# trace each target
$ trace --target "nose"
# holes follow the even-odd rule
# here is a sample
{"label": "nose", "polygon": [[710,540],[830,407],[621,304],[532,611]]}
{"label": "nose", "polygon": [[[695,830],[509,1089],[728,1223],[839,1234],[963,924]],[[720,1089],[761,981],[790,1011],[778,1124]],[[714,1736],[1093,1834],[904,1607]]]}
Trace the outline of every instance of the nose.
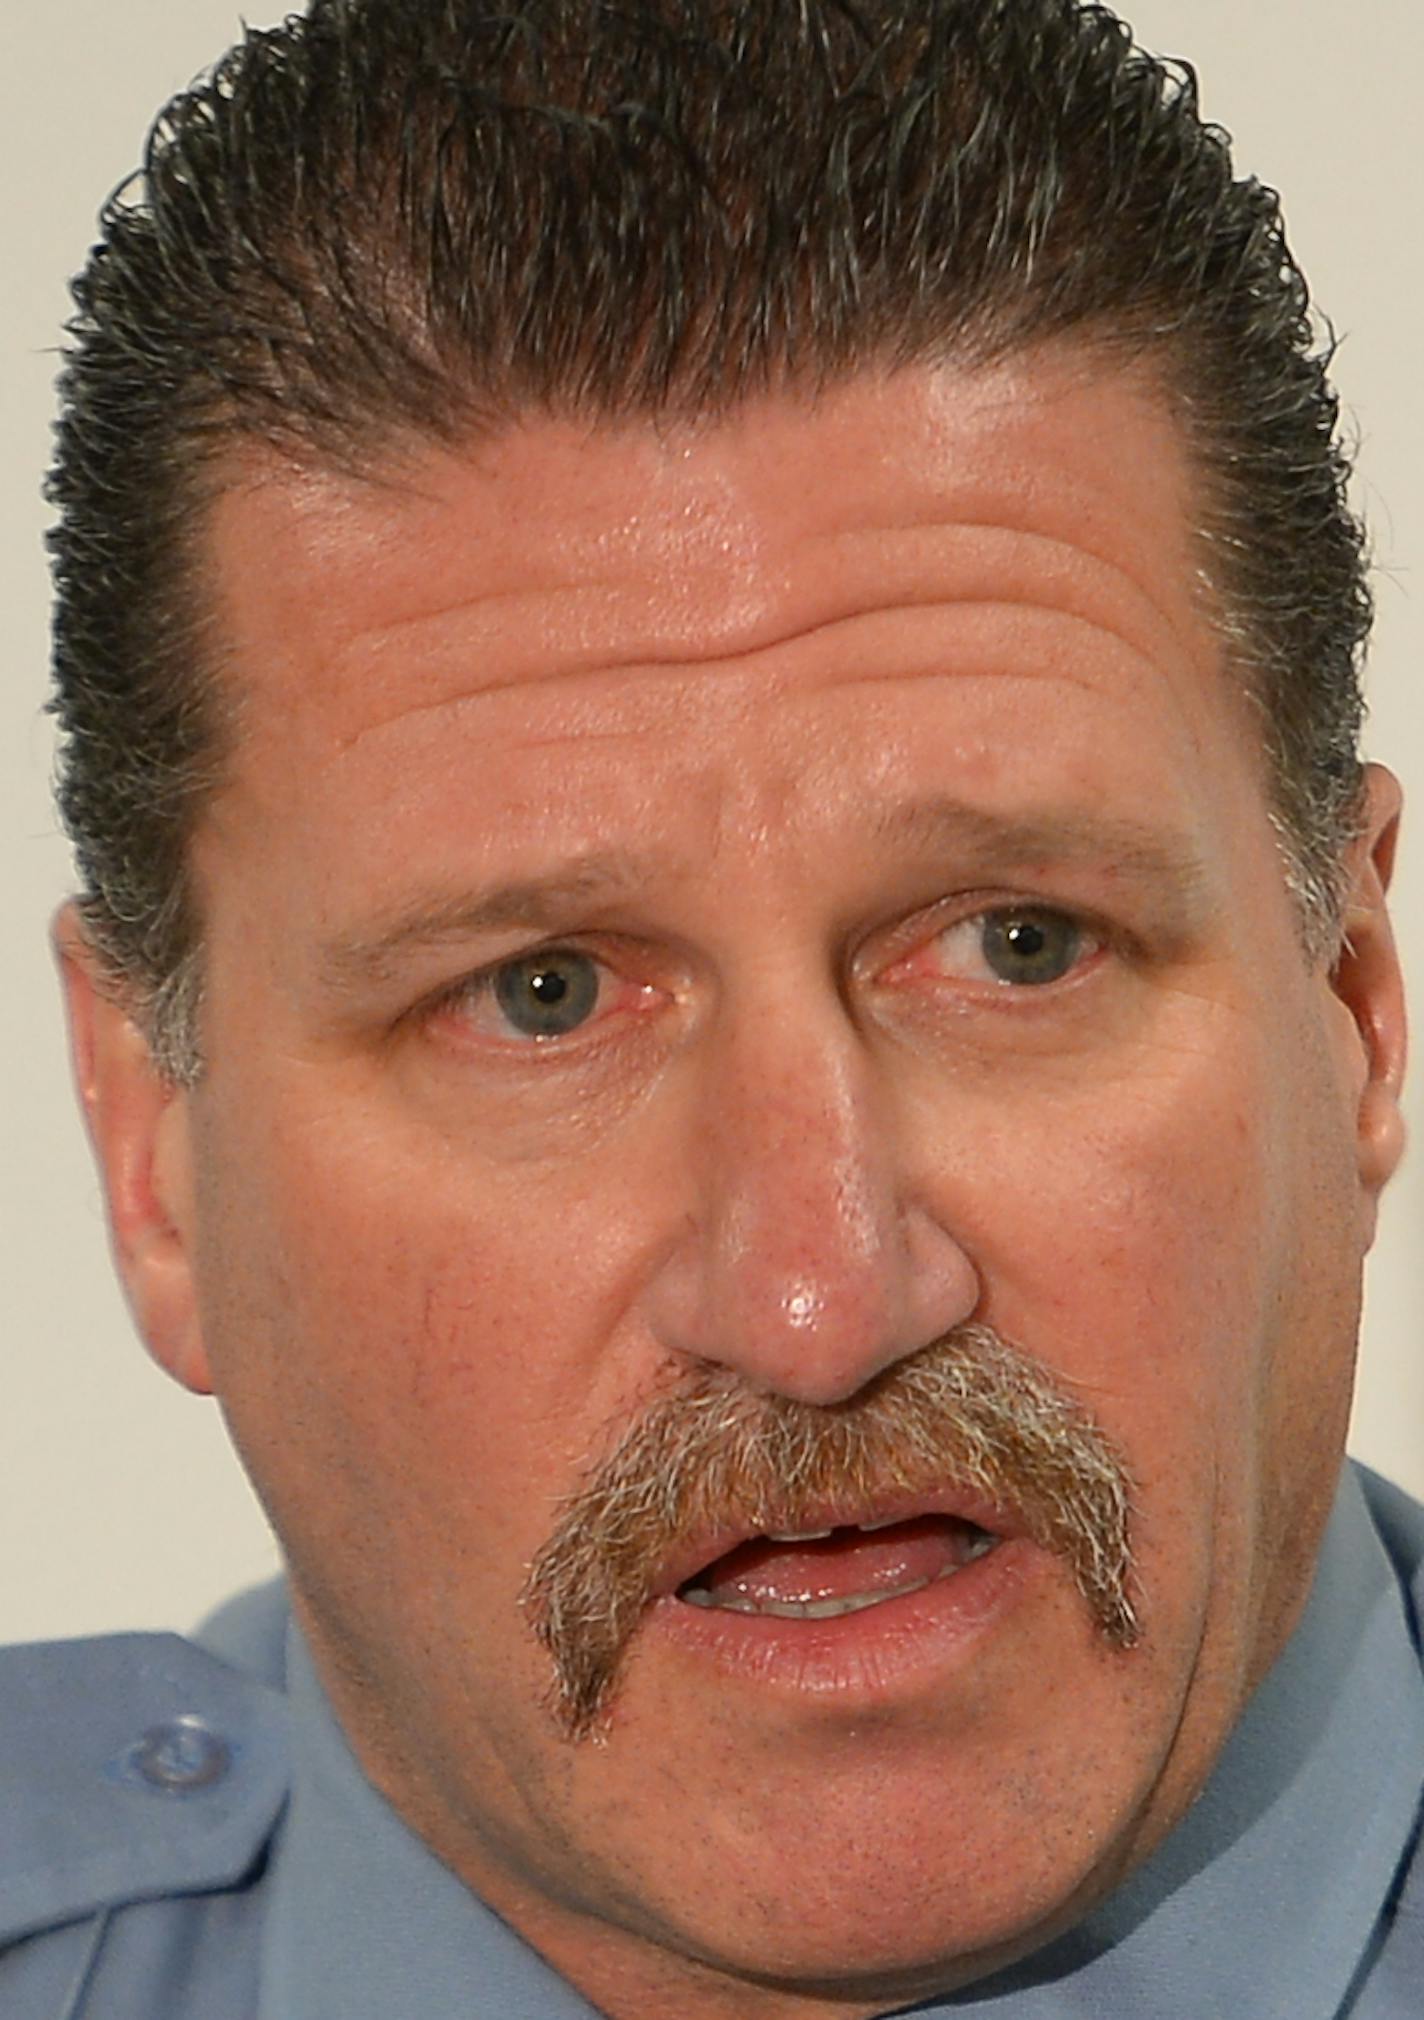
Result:
{"label": "nose", "polygon": [[979,1278],[968,1255],[903,1173],[889,1095],[848,1018],[824,1018],[820,1029],[739,1034],[704,1065],[682,1158],[692,1184],[688,1221],[648,1288],[648,1315],[658,1342],[675,1354],[735,1369],[755,1389],[825,1406],[849,1399],[886,1368],[970,1317],[979,1299]]}

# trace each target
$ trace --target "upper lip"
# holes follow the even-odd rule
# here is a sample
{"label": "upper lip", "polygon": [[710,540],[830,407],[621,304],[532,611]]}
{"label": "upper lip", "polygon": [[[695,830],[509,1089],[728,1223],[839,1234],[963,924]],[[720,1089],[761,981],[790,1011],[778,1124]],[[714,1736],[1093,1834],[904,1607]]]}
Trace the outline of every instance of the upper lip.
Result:
{"label": "upper lip", "polygon": [[1029,1534],[1028,1523],[1009,1505],[992,1501],[949,1483],[942,1490],[890,1492],[855,1504],[848,1500],[799,1505],[793,1510],[772,1510],[773,1531],[748,1522],[695,1531],[668,1553],[650,1590],[652,1600],[673,1594],[694,1575],[744,1543],[770,1535],[873,1525],[877,1526],[935,1515],[964,1520],[1004,1541]]}

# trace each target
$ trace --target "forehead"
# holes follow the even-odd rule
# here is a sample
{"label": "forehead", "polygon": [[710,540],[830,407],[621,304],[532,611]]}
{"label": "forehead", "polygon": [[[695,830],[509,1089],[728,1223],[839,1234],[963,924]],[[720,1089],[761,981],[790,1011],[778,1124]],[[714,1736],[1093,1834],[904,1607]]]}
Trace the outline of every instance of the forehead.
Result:
{"label": "forehead", "polygon": [[[254,458],[217,505],[214,549],[222,613],[229,630],[266,648],[242,674],[289,707],[290,622],[321,616],[333,677],[322,698],[363,707],[358,683],[341,679],[340,657],[376,616],[438,640],[444,610],[487,605],[481,629],[505,649],[500,675],[534,679],[641,652],[723,659],[797,627],[812,596],[817,617],[895,593],[882,572],[890,543],[900,545],[906,567],[950,524],[964,537],[935,557],[955,571],[948,589],[968,597],[995,562],[995,534],[1038,536],[1048,579],[1115,571],[1171,627],[1192,626],[1199,602],[1189,477],[1177,432],[1150,379],[1071,352],[1020,357],[976,373],[949,366],[863,376],[819,396],[771,395],[716,421],[598,425],[534,414],[461,452],[417,446],[368,481]],[[817,563],[835,567],[838,591],[808,577]],[[554,635],[551,598],[565,635]],[[461,692],[478,672],[464,665]]]}
{"label": "forehead", "polygon": [[928,718],[950,761],[990,788],[1005,750],[1032,745],[1082,797],[1111,786],[1150,809],[1171,786],[1186,805],[1201,767],[1258,787],[1245,710],[1223,676],[1194,534],[1193,482],[1175,425],[1147,377],[1073,353],[1019,358],[976,373],[948,366],[864,376],[819,397],[769,396],[715,422],[599,426],[535,415],[463,451],[418,449],[370,481],[258,463],[219,500],[211,543],[220,621],[243,728],[232,789],[218,801],[217,827],[241,796],[248,840],[307,819],[356,827],[365,807],[424,831],[437,801],[467,830],[509,809],[510,763],[528,788],[520,813],[551,829],[583,790],[576,823],[647,820],[642,782],[660,776],[682,815],[715,770],[714,798],[743,787],[742,826],[783,818],[798,789],[839,805],[827,779],[849,738],[857,794],[873,817],[937,781],[907,776]]}

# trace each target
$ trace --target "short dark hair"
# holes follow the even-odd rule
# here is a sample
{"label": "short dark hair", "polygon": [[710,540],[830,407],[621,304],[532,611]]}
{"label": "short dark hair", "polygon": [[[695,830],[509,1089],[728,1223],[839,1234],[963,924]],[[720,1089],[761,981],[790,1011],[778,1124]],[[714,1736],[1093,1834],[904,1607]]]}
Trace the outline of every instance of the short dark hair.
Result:
{"label": "short dark hair", "polygon": [[1210,582],[1223,633],[1262,722],[1269,800],[1312,959],[1335,944],[1343,860],[1359,821],[1359,660],[1370,617],[1361,528],[1350,512],[1328,361],[1271,190],[1234,177],[1226,135],[1200,118],[1193,72],[1146,56],[1113,13],[1073,0],[314,0],[306,17],[253,33],[158,117],[140,173],[103,210],[100,239],[76,284],[54,470],[55,666],[62,744],[60,804],[76,845],[88,934],[147,1019],[160,1064],[177,1079],[193,1077],[201,928],[184,871],[188,836],[236,735],[203,584],[204,519],[233,447],[252,441],[352,468],[412,434],[451,443],[534,408],[600,417],[714,413],[763,388],[823,385],[862,369],[952,356],[976,364],[1064,336],[1153,361],[1195,461]]}

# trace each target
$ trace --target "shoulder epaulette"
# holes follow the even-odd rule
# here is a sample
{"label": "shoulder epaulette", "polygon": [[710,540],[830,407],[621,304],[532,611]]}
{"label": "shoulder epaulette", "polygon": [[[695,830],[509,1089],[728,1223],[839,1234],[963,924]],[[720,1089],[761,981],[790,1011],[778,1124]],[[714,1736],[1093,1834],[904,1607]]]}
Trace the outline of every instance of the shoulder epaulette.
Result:
{"label": "shoulder epaulette", "polygon": [[0,1649],[0,1945],[109,1907],[170,1895],[236,1886],[261,1858],[288,1787],[287,1714],[282,1695],[173,1633],[119,1635]]}

